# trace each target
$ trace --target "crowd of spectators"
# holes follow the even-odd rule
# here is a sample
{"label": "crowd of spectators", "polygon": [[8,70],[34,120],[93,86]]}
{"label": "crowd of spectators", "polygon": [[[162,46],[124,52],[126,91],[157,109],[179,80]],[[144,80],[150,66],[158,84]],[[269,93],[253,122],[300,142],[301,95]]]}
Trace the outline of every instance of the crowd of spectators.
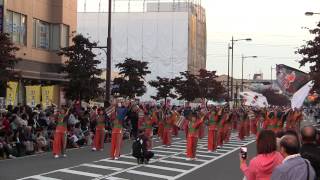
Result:
{"label": "crowd of spectators", "polygon": [[[52,147],[53,137],[56,124],[54,113],[56,109],[54,106],[42,109],[41,105],[37,105],[34,109],[28,106],[9,106],[5,109],[0,109],[0,159],[13,158],[47,151],[51,151]],[[82,146],[91,145],[95,129],[97,117],[95,113],[98,107],[84,108],[74,105],[70,110],[67,125],[68,129],[67,136],[67,148],[78,148]],[[137,121],[138,115],[130,106],[120,105],[123,116],[127,116],[134,121]],[[105,141],[109,141],[111,136],[111,123],[109,120],[107,115],[105,115],[107,132],[106,134]],[[131,135],[125,134],[124,137],[127,138]],[[129,122],[125,123],[126,124],[129,128]]]}
{"label": "crowd of spectators", "polygon": [[275,133],[270,130],[262,130],[259,135],[257,141],[257,154],[250,162],[248,166],[245,158],[244,160],[240,155],[240,168],[244,174],[245,178],[243,179],[252,180],[303,180],[320,180],[320,147],[317,143],[317,129],[313,126],[309,125],[303,127],[299,133],[293,130]]}

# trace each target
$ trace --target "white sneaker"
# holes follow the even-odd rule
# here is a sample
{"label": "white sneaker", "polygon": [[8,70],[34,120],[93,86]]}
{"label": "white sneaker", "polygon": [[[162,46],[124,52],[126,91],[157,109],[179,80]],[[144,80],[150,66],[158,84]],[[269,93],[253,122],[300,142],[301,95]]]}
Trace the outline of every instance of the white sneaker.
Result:
{"label": "white sneaker", "polygon": [[197,159],[195,158],[190,159],[193,161],[194,161]]}
{"label": "white sneaker", "polygon": [[64,158],[68,156],[65,154],[62,155]]}
{"label": "white sneaker", "polygon": [[186,161],[191,161],[191,158],[186,158]]}
{"label": "white sneaker", "polygon": [[92,151],[96,151],[96,148],[92,148]]}
{"label": "white sneaker", "polygon": [[56,159],[59,158],[59,155],[54,155],[55,160]]}
{"label": "white sneaker", "polygon": [[208,150],[209,153],[214,152],[212,150]]}
{"label": "white sneaker", "polygon": [[113,158],[116,160],[117,160],[120,158],[118,157]]}

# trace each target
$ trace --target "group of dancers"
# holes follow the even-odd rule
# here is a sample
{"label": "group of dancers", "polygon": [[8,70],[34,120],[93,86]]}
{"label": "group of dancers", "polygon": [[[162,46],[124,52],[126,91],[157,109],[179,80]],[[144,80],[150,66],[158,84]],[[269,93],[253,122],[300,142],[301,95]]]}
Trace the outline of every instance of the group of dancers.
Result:
{"label": "group of dancers", "polygon": [[[237,132],[239,140],[243,140],[247,136],[252,134],[257,136],[260,130],[265,129],[269,129],[278,132],[285,129],[298,130],[300,126],[300,122],[303,118],[302,112],[296,109],[294,110],[278,107],[270,108],[259,108],[243,107],[231,109],[227,106],[215,106],[192,108],[187,106],[182,108],[173,106],[172,107],[164,106],[151,106],[135,105],[133,108],[137,111],[139,119],[137,123],[139,129],[143,129],[146,136],[152,141],[152,136],[158,136],[166,147],[170,147],[172,140],[172,136],[178,136],[179,131],[184,131],[187,140],[186,155],[186,160],[195,160],[198,139],[204,138],[206,129],[207,129],[208,141],[207,147],[209,152],[213,152],[229,141],[232,132]],[[96,110],[96,124],[95,133],[92,145],[92,151],[103,151],[104,140],[105,136],[106,114],[112,123],[111,147],[110,154],[110,158],[116,160],[120,158],[121,150],[121,146],[123,138],[123,130],[125,118],[120,115],[116,106],[112,106],[105,110],[101,108]],[[67,127],[67,118],[69,111],[62,109],[55,112],[56,123],[56,127],[53,144],[53,153],[54,157],[65,156]]]}

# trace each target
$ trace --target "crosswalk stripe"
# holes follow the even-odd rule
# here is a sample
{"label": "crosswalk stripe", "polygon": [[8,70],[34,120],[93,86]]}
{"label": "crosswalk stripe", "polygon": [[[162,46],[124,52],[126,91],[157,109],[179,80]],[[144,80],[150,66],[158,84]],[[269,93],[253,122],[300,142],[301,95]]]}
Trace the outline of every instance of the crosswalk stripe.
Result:
{"label": "crosswalk stripe", "polygon": [[196,151],[200,153],[213,154],[213,153],[216,154],[221,155],[225,153],[215,152],[211,152],[198,150]]}
{"label": "crosswalk stripe", "polygon": [[98,160],[100,161],[109,162],[121,164],[136,165],[136,163],[123,161],[116,160],[106,159],[101,159],[103,160]]}
{"label": "crosswalk stripe", "polygon": [[125,171],[128,173],[140,175],[152,177],[165,179],[169,179],[173,177],[172,176],[168,176],[159,174],[144,172],[133,170],[128,170],[130,171]]}
{"label": "crosswalk stripe", "polygon": [[67,169],[62,169],[57,172],[62,172],[66,173],[79,175],[91,177],[92,177],[96,178],[104,175],[99,174],[91,173],[80,171],[73,170]]}
{"label": "crosswalk stripe", "polygon": [[128,179],[122,178],[114,177],[109,177],[104,180],[130,180]]}
{"label": "crosswalk stripe", "polygon": [[[186,160],[186,158],[185,157],[184,157],[173,156],[169,158],[178,159]],[[204,162],[206,162],[206,160],[200,159],[195,159],[195,161]]]}
{"label": "crosswalk stripe", "polygon": [[172,171],[181,172],[185,172],[186,170],[175,168],[160,166],[152,165],[148,164],[150,165],[145,165],[145,167],[157,169],[165,170]]}
{"label": "crosswalk stripe", "polygon": [[104,169],[108,170],[119,171],[123,170],[123,168],[119,168],[107,166],[98,165],[92,164],[81,164],[81,166],[83,166],[95,168]]}
{"label": "crosswalk stripe", "polygon": [[161,162],[171,164],[181,165],[194,167],[198,165],[195,164],[185,163],[173,161],[165,160],[161,160],[158,162]]}
{"label": "crosswalk stripe", "polygon": [[42,176],[41,175],[38,175],[30,177],[31,179],[44,180],[62,180],[60,179],[54,178]]}
{"label": "crosswalk stripe", "polygon": [[177,150],[182,151],[186,149],[184,148],[180,148],[166,147],[157,147],[154,149],[162,149],[173,150]]}
{"label": "crosswalk stripe", "polygon": [[165,151],[154,149],[152,149],[152,151],[157,152],[163,153],[167,153],[174,154],[178,152]]}
{"label": "crosswalk stripe", "polygon": [[172,144],[171,146],[177,147],[186,148],[186,144],[185,146]]}
{"label": "crosswalk stripe", "polygon": [[122,155],[121,158],[124,157],[125,158],[132,159],[136,159],[136,158],[132,156]]}
{"label": "crosswalk stripe", "polygon": [[217,156],[212,156],[199,154],[196,154],[196,156],[202,157],[213,158]]}

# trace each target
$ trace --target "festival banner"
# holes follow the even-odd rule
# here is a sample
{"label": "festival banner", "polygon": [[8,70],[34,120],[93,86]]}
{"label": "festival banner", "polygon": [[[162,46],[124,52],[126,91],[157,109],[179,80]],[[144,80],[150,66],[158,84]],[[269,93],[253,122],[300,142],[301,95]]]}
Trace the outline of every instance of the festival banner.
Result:
{"label": "festival banner", "polygon": [[309,82],[297,91],[293,96],[291,100],[291,105],[292,109],[298,108],[297,109],[301,108],[305,100],[309,94],[309,93],[313,87],[315,82],[311,81]]}
{"label": "festival banner", "polygon": [[278,64],[276,68],[277,76],[277,83],[282,91],[286,94],[291,96],[292,95],[297,91],[310,80],[308,74],[294,68],[282,64]]}
{"label": "festival banner", "polygon": [[8,86],[6,90],[6,105],[17,105],[17,101],[16,103],[17,98],[18,84],[18,82],[11,82],[11,81],[7,83],[7,87]]}
{"label": "festival banner", "polygon": [[40,104],[41,100],[40,102],[41,94],[41,87],[40,85],[36,85],[34,86],[26,86],[26,99],[27,105],[31,107],[35,107],[36,105]]}
{"label": "festival banner", "polygon": [[42,102],[43,108],[45,108],[49,106],[54,105],[58,107],[59,106],[60,94],[60,90],[59,86],[55,86],[57,85],[53,86],[44,86],[41,88],[42,92]]}

